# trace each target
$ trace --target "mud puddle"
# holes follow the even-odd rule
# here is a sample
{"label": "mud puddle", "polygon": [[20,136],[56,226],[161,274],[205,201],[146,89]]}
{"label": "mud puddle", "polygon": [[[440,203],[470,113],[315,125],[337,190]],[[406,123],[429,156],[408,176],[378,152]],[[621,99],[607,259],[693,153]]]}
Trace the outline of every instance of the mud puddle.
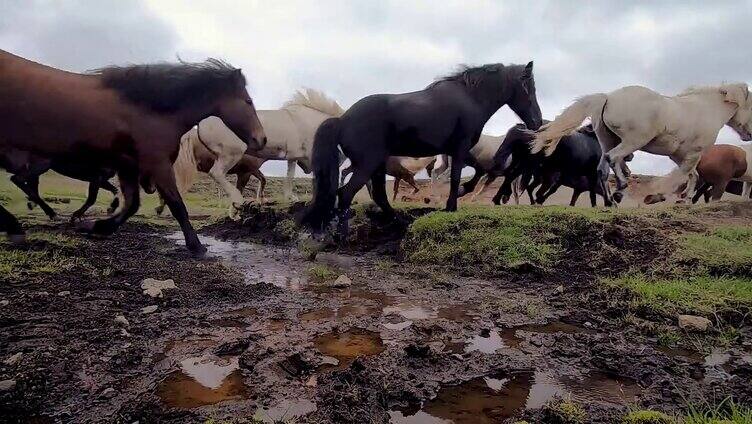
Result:
{"label": "mud puddle", "polygon": [[523,410],[539,408],[555,398],[570,398],[579,402],[588,403],[596,402],[601,403],[623,404],[634,401],[641,391],[638,385],[630,379],[613,377],[601,372],[592,372],[581,380],[569,378],[557,378],[548,371],[535,371],[475,378],[459,385],[441,387],[436,397],[420,405],[389,412],[391,424],[435,424],[451,422],[458,424],[482,423],[495,423],[515,415]]}
{"label": "mud puddle", "polygon": [[315,347],[322,353],[336,360],[324,365],[327,367],[333,367],[339,369],[345,368],[358,357],[363,356],[371,356],[379,354],[385,350],[384,344],[379,334],[365,330],[355,328],[342,333],[334,332],[321,335],[315,338],[314,343]]}
{"label": "mud puddle", "polygon": [[298,399],[296,400],[284,400],[278,404],[272,407],[259,409],[254,416],[255,420],[260,420],[267,423],[288,422],[295,422],[295,419],[306,415],[317,410],[316,403],[306,399]]}
{"label": "mud puddle", "polygon": [[230,400],[239,400],[248,396],[248,389],[243,381],[243,377],[240,371],[237,358],[220,358],[207,355],[202,357],[186,358],[180,362],[180,369],[172,372],[161,382],[157,390],[157,394],[165,405],[169,407],[188,409],[217,403]]}

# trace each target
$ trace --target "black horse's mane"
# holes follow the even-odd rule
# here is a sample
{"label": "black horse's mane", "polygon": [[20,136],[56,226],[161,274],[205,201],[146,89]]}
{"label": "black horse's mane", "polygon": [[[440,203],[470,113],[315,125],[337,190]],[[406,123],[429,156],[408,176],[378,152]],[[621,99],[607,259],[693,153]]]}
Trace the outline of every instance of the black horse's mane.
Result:
{"label": "black horse's mane", "polygon": [[461,82],[469,88],[475,88],[482,84],[487,80],[492,78],[492,74],[505,70],[506,66],[500,63],[489,64],[473,67],[466,65],[460,65],[459,70],[451,74],[439,78],[431,84],[430,83],[429,88],[446,81],[452,81]]}
{"label": "black horse's mane", "polygon": [[190,103],[204,102],[233,92],[246,85],[245,78],[240,70],[221,60],[211,58],[203,62],[195,63],[164,63],[106,67],[91,71],[92,74],[100,76],[104,86],[115,90],[131,102],[148,107],[157,112],[167,113],[176,111]]}

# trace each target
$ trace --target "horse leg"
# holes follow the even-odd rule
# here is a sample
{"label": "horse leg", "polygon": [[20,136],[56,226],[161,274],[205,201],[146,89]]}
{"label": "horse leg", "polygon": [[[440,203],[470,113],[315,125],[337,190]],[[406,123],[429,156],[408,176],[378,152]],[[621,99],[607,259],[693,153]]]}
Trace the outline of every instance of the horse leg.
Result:
{"label": "horse leg", "polygon": [[[392,201],[396,201],[396,200],[399,190],[401,179],[398,177],[394,177],[393,190],[393,196]],[[370,189],[369,191],[369,195],[371,193]],[[373,182],[373,177],[372,180]]]}
{"label": "horse leg", "polygon": [[15,244],[19,244],[25,242],[25,234],[18,220],[0,204],[0,231],[5,231],[10,241]]}
{"label": "horse leg", "polygon": [[[139,177],[138,168],[133,166],[121,168],[118,172],[118,177],[124,199],[123,206],[119,212],[107,218],[94,221],[85,221],[78,224],[79,228],[86,232],[102,235],[111,235],[131,216],[137,211],[140,205],[139,190]],[[172,175],[172,170],[170,166],[170,172]]]}
{"label": "horse leg", "polygon": [[460,181],[461,177],[461,172],[465,162],[465,155],[469,148],[469,139],[465,139],[460,142],[457,150],[451,157],[450,191],[445,210],[451,212],[456,211],[458,198]]}
{"label": "horse leg", "polygon": [[394,217],[395,211],[389,203],[386,191],[386,176],[385,169],[383,168],[377,171],[371,178],[372,192],[372,197],[374,201],[382,210],[386,216],[390,219]]}
{"label": "horse leg", "polygon": [[26,194],[30,201],[40,206],[41,208],[50,219],[55,219],[57,214],[40,196],[38,190],[39,176],[37,175],[22,177],[18,175],[11,175],[10,180]]}
{"label": "horse leg", "polygon": [[729,180],[725,180],[713,185],[713,187],[710,193],[711,195],[711,199],[713,202],[718,201],[721,199],[726,190]]}
{"label": "horse leg", "polygon": [[[240,191],[227,180],[226,175],[230,168],[235,165],[236,162],[231,164],[226,162],[226,158],[224,156],[220,155],[214,162],[208,173],[220,186],[230,198],[232,203],[229,209],[229,217],[234,220],[240,219],[240,211],[244,203],[244,199]],[[165,199],[167,202],[169,207],[169,201]],[[232,157],[230,161],[232,163]]]}
{"label": "horse leg", "polygon": [[237,175],[236,188],[241,194],[242,195],[251,177],[251,173],[249,172],[238,172]]}
{"label": "horse leg", "polygon": [[112,193],[114,197],[107,211],[108,215],[114,213],[117,209],[120,203],[119,192],[118,188],[111,183],[105,178],[101,178],[99,182],[100,187]]}
{"label": "horse leg", "polygon": [[628,186],[628,181],[624,171],[625,167],[624,158],[633,152],[630,146],[639,144],[637,143],[629,143],[628,140],[623,140],[622,144],[619,144],[604,155],[604,159],[608,164],[614,173],[616,181],[616,191],[613,195],[614,200],[618,203],[622,200],[624,195],[623,192]]}
{"label": "horse leg", "polygon": [[[574,189],[569,205],[570,207],[574,207],[576,204],[577,200],[582,192],[582,191],[578,189]],[[596,206],[594,205],[592,195],[591,198],[591,203],[593,207]]]}
{"label": "horse leg", "polygon": [[189,220],[188,213],[176,184],[175,177],[169,162],[156,168],[151,174],[157,189],[169,208],[173,216],[178,222],[184,235],[186,246],[193,255],[198,256],[203,256],[207,249],[201,244],[196,233]]}
{"label": "horse leg", "polygon": [[492,183],[495,181],[496,177],[489,174],[485,176],[485,178],[481,187],[477,192],[472,195],[471,201],[475,201],[476,198],[486,192]]}
{"label": "horse leg", "polygon": [[339,219],[338,226],[338,230],[340,237],[344,240],[349,232],[348,223],[352,201],[355,195],[370,179],[376,169],[384,164],[378,164],[367,167],[355,168],[351,178],[347,183],[339,189],[337,206]]}
{"label": "horse leg", "polygon": [[340,181],[340,186],[344,185],[346,177],[352,173],[353,169],[352,165],[349,166],[341,170]]}
{"label": "horse leg", "polygon": [[417,194],[420,190],[412,174],[409,174],[404,177],[404,179],[414,190],[413,189],[413,194]]}
{"label": "horse leg", "polygon": [[462,184],[459,192],[459,196],[461,197],[468,193],[470,193],[474,191],[478,183],[482,177],[486,175],[486,171],[479,167],[475,167],[475,173],[473,177],[469,180]]}
{"label": "horse leg", "polygon": [[285,199],[289,201],[297,201],[299,200],[293,191],[293,184],[295,176],[296,168],[296,160],[288,160],[288,165],[286,181],[284,192]]}
{"label": "horse leg", "polygon": [[750,199],[750,195],[752,192],[752,183],[748,182],[744,182],[743,185],[743,189],[742,196],[744,200],[748,200]]}
{"label": "horse leg", "polygon": [[160,194],[159,199],[159,204],[155,209],[155,211],[160,217],[163,212],[165,207],[166,206],[165,201]]}
{"label": "horse leg", "polygon": [[88,194],[86,199],[83,205],[71,215],[71,222],[75,221],[81,218],[90,207],[96,202],[98,195],[99,189],[99,185],[96,181],[92,181],[89,185],[88,190]]}
{"label": "horse leg", "polygon": [[511,187],[512,185],[512,194],[514,198],[515,204],[515,205],[519,205],[520,203],[520,194],[521,177],[519,177],[512,181]]}
{"label": "horse leg", "polygon": [[257,188],[256,197],[258,201],[262,200],[266,184],[266,180],[265,176],[261,171],[259,168],[251,170],[252,175],[258,179],[259,183]]}
{"label": "horse leg", "polygon": [[701,196],[702,196],[710,189],[711,185],[709,182],[705,181],[696,190],[691,200],[693,204],[697,203],[697,202]]}
{"label": "horse leg", "polygon": [[645,197],[644,202],[650,204],[665,200],[665,194],[675,192],[686,180],[687,186],[687,192],[693,191],[695,186],[696,178],[695,170],[702,156],[702,150],[696,150],[688,153],[682,156],[672,156],[671,158],[679,166],[659,181],[658,192]]}

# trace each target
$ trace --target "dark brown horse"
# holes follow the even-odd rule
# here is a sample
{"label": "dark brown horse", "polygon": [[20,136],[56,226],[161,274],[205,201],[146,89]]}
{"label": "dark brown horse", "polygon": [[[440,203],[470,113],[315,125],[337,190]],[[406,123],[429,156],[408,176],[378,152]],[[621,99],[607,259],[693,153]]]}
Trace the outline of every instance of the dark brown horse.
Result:
{"label": "dark brown horse", "polygon": [[39,194],[39,180],[41,175],[51,170],[67,177],[83,181],[89,182],[88,196],[84,204],[70,216],[72,221],[82,217],[85,213],[96,201],[100,187],[109,191],[115,196],[107,212],[113,213],[119,205],[118,189],[108,181],[116,174],[113,170],[84,167],[79,167],[77,162],[53,160],[27,152],[14,149],[8,149],[0,152],[0,167],[5,169],[12,174],[10,180],[27,195],[29,209],[32,209],[34,204],[39,205],[44,212],[50,219],[54,219],[58,214],[47,204]]}
{"label": "dark brown horse", "polygon": [[[4,131],[0,137],[0,150],[13,148],[53,159],[74,161],[80,165],[101,169],[114,169],[118,175],[124,200],[122,209],[112,217],[82,224],[81,230],[102,235],[111,234],[139,209],[139,181],[144,188],[158,190],[182,228],[188,249],[195,254],[206,252],[189,221],[187,212],[176,186],[172,165],[178,151],[180,137],[200,120],[212,115],[219,117],[241,139],[247,143],[250,152],[265,145],[265,135],[246,87],[246,81],[241,71],[219,60],[210,59],[202,63],[157,64],[102,68],[89,74],[69,73],[33,62],[0,50],[0,123]],[[3,208],[0,212],[0,227],[12,234],[19,234],[18,223]]]}

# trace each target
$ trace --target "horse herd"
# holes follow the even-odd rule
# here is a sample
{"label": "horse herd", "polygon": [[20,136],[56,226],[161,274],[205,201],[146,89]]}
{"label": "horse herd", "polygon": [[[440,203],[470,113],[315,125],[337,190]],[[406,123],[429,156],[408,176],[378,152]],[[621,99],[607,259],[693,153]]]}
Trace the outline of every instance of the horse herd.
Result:
{"label": "horse herd", "polygon": [[[0,50],[0,121],[4,129],[0,142],[0,167],[11,173],[11,180],[51,217],[56,213],[38,196],[39,176],[50,169],[90,183],[88,199],[72,217],[78,220],[95,201],[99,188],[119,193],[108,180],[117,174],[122,200],[116,194],[106,219],[76,222],[81,231],[106,235],[114,232],[139,209],[140,186],[146,193],[158,192],[163,202],[181,226],[189,251],[200,256],[205,252],[190,222],[182,197],[198,171],[207,172],[231,198],[230,216],[236,217],[243,202],[242,190],[252,174],[261,180],[257,198],[263,190],[264,177],[258,169],[265,160],[288,160],[288,176],[284,195],[293,199],[292,182],[296,164],[314,175],[314,195],[300,222],[318,232],[335,219],[340,232],[346,233],[353,196],[366,184],[375,203],[389,216],[395,215],[386,194],[386,175],[395,176],[395,193],[402,178],[416,187],[412,176],[426,167],[433,180],[449,167],[450,181],[446,210],[456,211],[458,197],[472,192],[485,177],[480,193],[501,176],[504,180],[493,200],[497,204],[526,189],[532,203],[542,203],[562,185],[573,188],[572,206],[581,193],[588,191],[592,206],[600,195],[607,207],[622,200],[630,172],[627,163],[636,149],[668,156],[678,165],[643,201],[650,203],[665,200],[667,193],[693,194],[717,199],[727,189],[740,192],[737,181],[752,183],[751,148],[714,144],[720,129],[727,124],[745,141],[752,139],[752,101],[747,84],[739,83],[689,89],[675,97],[666,97],[638,85],[585,96],[564,110],[553,122],[544,121],[538,104],[532,62],[525,65],[492,64],[465,68],[435,81],[422,90],[403,94],[378,94],[365,97],[345,111],[334,101],[314,90],[299,92],[279,110],[256,111],[241,71],[219,60],[106,67],[83,74],[64,72]],[[505,104],[523,121],[500,138],[480,134],[485,123]],[[25,234],[17,219],[0,204],[0,228],[15,242],[22,242]],[[474,177],[460,185],[461,170],[466,166],[474,167]],[[617,188],[612,194],[607,179],[613,170]],[[228,172],[239,175],[235,187],[226,178]],[[351,165],[340,174],[340,167],[347,158]],[[745,184],[744,195],[748,197],[752,184]]]}

